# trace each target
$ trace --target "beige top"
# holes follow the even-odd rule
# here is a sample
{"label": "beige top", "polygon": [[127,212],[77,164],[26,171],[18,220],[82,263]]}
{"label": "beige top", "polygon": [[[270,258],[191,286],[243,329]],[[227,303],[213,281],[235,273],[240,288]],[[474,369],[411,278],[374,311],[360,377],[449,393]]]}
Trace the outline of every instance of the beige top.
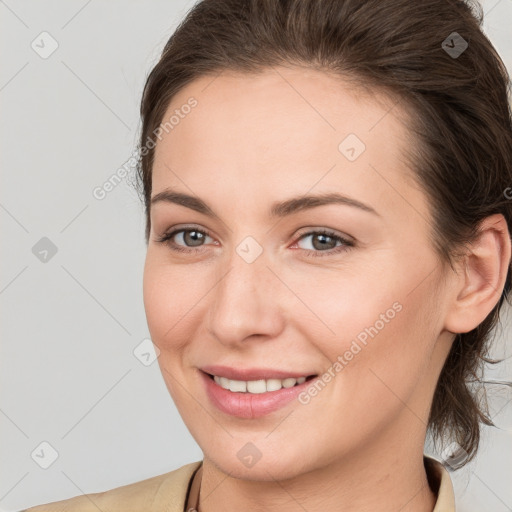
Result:
{"label": "beige top", "polygon": [[[103,492],[82,495],[61,501],[45,504],[30,508],[19,512],[98,512],[98,510],[105,512],[186,512],[196,508],[199,494],[202,461],[197,461],[183,466],[171,472]],[[433,512],[455,512],[455,499],[450,475],[440,463],[428,457],[424,458],[428,479],[432,489],[437,495],[437,501]]]}

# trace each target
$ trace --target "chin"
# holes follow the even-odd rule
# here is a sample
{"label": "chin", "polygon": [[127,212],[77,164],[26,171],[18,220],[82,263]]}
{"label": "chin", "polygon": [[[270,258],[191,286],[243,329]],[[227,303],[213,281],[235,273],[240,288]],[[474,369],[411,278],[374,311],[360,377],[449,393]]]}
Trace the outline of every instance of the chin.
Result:
{"label": "chin", "polygon": [[226,460],[222,458],[219,460],[212,460],[212,462],[218,469],[234,478],[243,480],[254,481],[271,482],[276,480],[281,481],[293,478],[307,471],[303,468],[298,468],[291,462],[286,464],[286,461],[265,460],[261,459],[253,467],[247,468],[237,460]]}
{"label": "chin", "polygon": [[[305,454],[301,446],[300,440],[297,439],[297,445],[295,450],[288,453],[282,449],[284,443],[279,443],[280,447],[263,447],[262,443],[246,441],[239,443],[233,443],[232,447],[220,451],[203,450],[205,457],[216,467],[225,474],[229,474],[233,478],[252,481],[263,481],[267,482],[291,479],[315,469],[315,460],[312,454]],[[256,446],[261,446],[258,454]],[[289,449],[293,448],[288,444]],[[320,461],[317,466],[321,466]]]}

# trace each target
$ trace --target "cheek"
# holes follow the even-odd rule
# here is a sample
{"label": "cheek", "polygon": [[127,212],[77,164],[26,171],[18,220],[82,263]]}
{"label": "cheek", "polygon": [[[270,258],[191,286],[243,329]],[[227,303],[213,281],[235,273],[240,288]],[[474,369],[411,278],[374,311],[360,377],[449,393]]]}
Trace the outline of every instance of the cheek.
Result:
{"label": "cheek", "polygon": [[[323,348],[330,355],[330,359],[339,363],[331,369],[335,373],[332,401],[337,407],[331,412],[346,425],[359,425],[357,436],[363,437],[374,432],[376,428],[381,428],[395,417],[410,403],[418,385],[427,375],[430,356],[433,346],[433,336],[425,324],[426,315],[424,301],[396,294],[401,299],[389,302],[384,301],[384,306],[380,306],[380,300],[366,304],[364,308],[360,308],[351,315],[349,307],[345,312],[348,316],[344,326],[340,320],[338,327],[340,334],[337,345]],[[418,418],[418,425],[427,418],[420,419],[424,412],[420,409],[412,411]],[[417,408],[411,404],[411,409]]]}
{"label": "cheek", "polygon": [[[300,290],[298,296],[307,297],[308,305],[318,316],[312,324],[310,316],[301,322],[307,339],[314,340],[319,351],[325,355],[326,365],[324,371],[335,377],[325,376],[335,385],[327,384],[336,395],[337,413],[352,416],[354,421],[358,421],[373,409],[377,412],[372,421],[377,421],[379,409],[384,416],[396,408],[401,408],[413,392],[417,383],[426,375],[436,336],[435,332],[432,301],[427,299],[434,293],[426,287],[413,291],[414,275],[399,282],[392,279],[385,283],[370,271],[352,276],[344,275],[342,279],[326,282],[317,281],[318,287]],[[395,274],[382,272],[382,276]]]}
{"label": "cheek", "polygon": [[143,298],[148,328],[153,342],[160,352],[157,360],[165,383],[171,397],[182,415],[191,407],[189,402],[187,406],[187,395],[183,390],[183,384],[186,380],[182,366],[184,355],[187,345],[186,340],[191,339],[191,320],[197,308],[198,298],[202,294],[192,285],[194,284],[179,266],[167,264],[160,255],[156,254],[149,247],[146,258],[143,280]]}
{"label": "cheek", "polygon": [[342,355],[351,348],[352,341],[357,340],[361,346],[375,335],[387,330],[399,315],[402,308],[400,288],[394,283],[385,283],[379,280],[379,273],[373,272],[371,266],[356,269],[337,269],[330,272],[323,271],[285,275],[283,279],[302,301],[289,308],[293,315],[293,322],[298,323],[304,330],[304,337],[323,348],[322,352],[329,354],[331,362],[336,360],[337,356]]}
{"label": "cheek", "polygon": [[180,266],[162,262],[162,258],[152,254],[149,248],[144,269],[143,288],[144,306],[149,330],[153,341],[162,352],[168,350],[179,350],[182,340],[190,339],[189,331],[191,324],[191,320],[197,313],[201,305],[201,298],[206,294],[207,285],[198,273],[196,279]]}

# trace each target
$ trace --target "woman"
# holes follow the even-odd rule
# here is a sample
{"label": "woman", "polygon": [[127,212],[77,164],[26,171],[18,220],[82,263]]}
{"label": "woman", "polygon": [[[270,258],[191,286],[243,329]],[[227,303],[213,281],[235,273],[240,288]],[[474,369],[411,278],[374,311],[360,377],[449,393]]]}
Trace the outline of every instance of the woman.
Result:
{"label": "woman", "polygon": [[29,509],[42,510],[197,510],[204,512],[240,510],[385,511],[455,511],[452,485],[446,468],[423,453],[427,433],[454,454],[444,463],[455,470],[473,458],[478,450],[480,423],[492,424],[474,386],[487,353],[489,338],[510,288],[511,239],[512,127],[507,97],[508,76],[501,61],[482,31],[476,15],[464,1],[411,0],[205,0],[196,4],[170,39],[146,83],[141,106],[140,180],[146,211],[147,258],[144,273],[144,301],[148,323],[165,383],[186,425],[204,453],[204,459],[139,483]]}

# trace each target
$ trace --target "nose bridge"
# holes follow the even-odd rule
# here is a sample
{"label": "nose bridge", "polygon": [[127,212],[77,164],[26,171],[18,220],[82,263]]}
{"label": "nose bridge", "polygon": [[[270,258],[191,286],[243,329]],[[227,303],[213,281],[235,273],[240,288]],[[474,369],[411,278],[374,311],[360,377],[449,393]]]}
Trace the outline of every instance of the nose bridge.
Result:
{"label": "nose bridge", "polygon": [[279,328],[278,307],[276,301],[275,284],[271,283],[273,275],[266,266],[268,262],[262,247],[252,237],[247,237],[238,246],[234,247],[229,257],[225,259],[220,271],[217,283],[212,291],[212,304],[209,310],[209,331],[220,341],[226,343],[236,343],[254,334],[273,336]]}

